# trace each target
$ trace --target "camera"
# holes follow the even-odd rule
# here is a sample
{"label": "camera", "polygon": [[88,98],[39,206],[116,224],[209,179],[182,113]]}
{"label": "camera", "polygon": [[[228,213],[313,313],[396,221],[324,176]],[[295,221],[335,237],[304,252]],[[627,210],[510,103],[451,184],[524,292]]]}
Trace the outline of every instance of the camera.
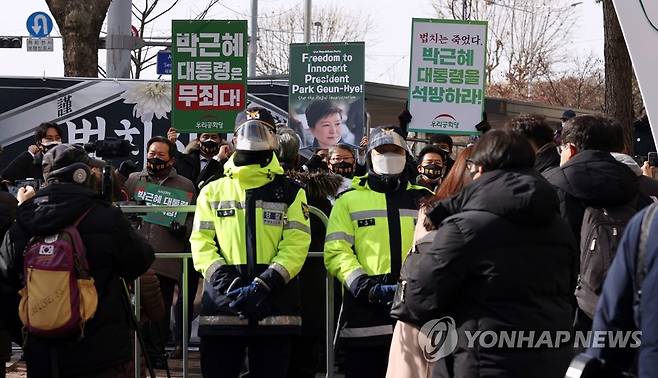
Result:
{"label": "camera", "polygon": [[101,192],[102,197],[111,202],[114,200],[112,194],[113,182],[111,173],[113,168],[112,166],[111,159],[128,156],[136,147],[131,144],[128,140],[115,138],[107,138],[104,140],[98,140],[94,142],[85,144],[84,148],[87,153],[95,153],[96,157],[104,160],[106,164],[102,171]]}
{"label": "camera", "polygon": [[98,140],[84,145],[84,149],[89,153],[95,153],[96,156],[102,159],[110,159],[128,156],[136,148],[128,140],[115,138],[107,138],[104,140]]}

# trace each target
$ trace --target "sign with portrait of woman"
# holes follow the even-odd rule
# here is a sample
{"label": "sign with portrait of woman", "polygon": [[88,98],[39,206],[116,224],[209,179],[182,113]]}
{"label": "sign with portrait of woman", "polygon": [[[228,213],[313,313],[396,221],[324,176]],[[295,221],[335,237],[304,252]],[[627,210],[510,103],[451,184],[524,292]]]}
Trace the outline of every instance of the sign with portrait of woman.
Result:
{"label": "sign with portrait of woman", "polygon": [[363,42],[328,42],[330,43],[290,44],[289,118],[288,124],[300,137],[302,149],[311,150],[328,148],[340,143],[358,146],[364,134],[364,52],[365,46]]}

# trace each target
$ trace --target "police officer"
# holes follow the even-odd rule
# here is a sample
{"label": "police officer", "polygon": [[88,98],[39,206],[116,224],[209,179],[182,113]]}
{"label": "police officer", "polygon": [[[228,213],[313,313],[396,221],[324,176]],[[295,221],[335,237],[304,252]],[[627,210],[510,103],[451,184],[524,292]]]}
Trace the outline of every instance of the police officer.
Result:
{"label": "police officer", "polygon": [[385,377],[388,355],[393,329],[393,322],[389,314],[403,258],[412,246],[415,222],[417,218],[420,199],[431,194],[428,189],[410,184],[405,169],[406,158],[409,153],[405,140],[392,130],[383,130],[371,137],[367,147],[368,174],[354,178],[351,188],[339,196],[331,213],[325,240],[325,264],[328,271],[345,285],[342,313],[340,317],[339,332],[340,342],[345,352],[345,377]]}
{"label": "police officer", "polygon": [[246,109],[246,121],[235,130],[234,140],[236,151],[225,164],[225,176],[204,186],[198,197],[193,231],[190,239],[195,268],[204,276],[204,288],[199,328],[202,373],[206,377],[238,377],[244,360],[244,351],[248,348],[250,377],[286,377],[290,354],[291,336],[301,331],[299,287],[296,277],[305,261],[311,239],[308,208],[305,192],[299,185],[287,178],[274,153],[276,148],[275,125],[262,121],[264,109]]}

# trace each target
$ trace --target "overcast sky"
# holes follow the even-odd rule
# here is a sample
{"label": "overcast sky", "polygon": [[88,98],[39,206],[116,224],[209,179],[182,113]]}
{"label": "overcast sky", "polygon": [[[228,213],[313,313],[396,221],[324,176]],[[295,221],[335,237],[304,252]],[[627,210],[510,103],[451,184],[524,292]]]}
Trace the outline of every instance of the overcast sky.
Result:
{"label": "overcast sky", "polygon": [[[366,37],[366,81],[403,85],[408,85],[409,63],[409,47],[412,17],[431,18],[435,17],[430,0],[313,0],[313,5],[336,4],[348,10],[371,16],[375,29]],[[24,41],[22,49],[0,49],[0,76],[38,76],[59,77],[63,76],[63,69],[61,39],[55,39],[55,52],[26,52]],[[572,9],[576,12],[578,25],[574,30],[572,37],[564,43],[565,52],[574,55],[578,54],[586,55],[590,52],[603,59],[603,26],[601,5],[592,0],[584,0]],[[29,15],[37,10],[51,14],[44,0],[23,0],[14,2],[0,14],[0,35],[18,35],[27,36],[26,21]],[[154,34],[165,36],[170,35],[170,19],[186,19],[196,14],[204,0],[181,0],[167,19],[163,18],[154,26]],[[250,11],[250,0],[222,0],[222,5],[218,5],[210,15],[213,19],[247,19]],[[259,13],[261,17],[286,11],[298,4],[303,4],[303,0],[260,0],[259,5]],[[105,50],[99,52],[99,65],[105,66]],[[143,78],[156,78],[155,70],[147,73]],[[50,36],[59,36],[57,26]],[[167,0],[160,0],[165,4],[171,3]],[[507,0],[495,1],[504,4]]]}

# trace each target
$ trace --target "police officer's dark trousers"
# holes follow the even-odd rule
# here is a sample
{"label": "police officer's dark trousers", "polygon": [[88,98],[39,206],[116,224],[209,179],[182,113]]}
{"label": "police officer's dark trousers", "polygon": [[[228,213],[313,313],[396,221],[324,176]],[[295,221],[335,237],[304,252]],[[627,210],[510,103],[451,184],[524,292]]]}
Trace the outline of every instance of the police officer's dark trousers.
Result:
{"label": "police officer's dark trousers", "polygon": [[210,378],[238,378],[243,366],[245,350],[248,354],[249,368],[249,378],[286,378],[290,359],[291,336],[254,336],[250,337],[234,336],[205,336],[201,338],[200,352],[203,377]]}

